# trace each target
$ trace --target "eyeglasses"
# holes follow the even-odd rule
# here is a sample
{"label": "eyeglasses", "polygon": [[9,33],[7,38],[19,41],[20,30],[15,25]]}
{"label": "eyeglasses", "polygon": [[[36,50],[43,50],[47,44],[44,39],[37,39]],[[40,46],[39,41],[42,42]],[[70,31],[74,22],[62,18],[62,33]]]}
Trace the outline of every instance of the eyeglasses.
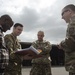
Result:
{"label": "eyeglasses", "polygon": [[70,10],[66,10],[62,12],[62,17],[64,13]]}

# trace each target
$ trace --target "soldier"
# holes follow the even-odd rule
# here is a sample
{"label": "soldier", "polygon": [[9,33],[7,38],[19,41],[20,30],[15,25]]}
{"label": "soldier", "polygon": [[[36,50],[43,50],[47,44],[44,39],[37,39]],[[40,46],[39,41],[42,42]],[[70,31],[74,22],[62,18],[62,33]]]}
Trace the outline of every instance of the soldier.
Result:
{"label": "soldier", "polygon": [[37,38],[38,36],[38,40],[36,40],[36,41],[32,43],[32,47],[33,46],[37,49],[39,49],[43,51],[39,54],[43,56],[38,58],[32,59],[32,67],[30,73],[30,75],[52,75],[51,72],[51,64],[50,55],[50,51],[52,46],[51,46],[50,42],[49,42],[45,40],[43,40],[44,36],[44,32],[42,31],[38,31]]}
{"label": "soldier", "polygon": [[68,28],[67,29],[66,36],[65,40],[60,43],[59,48],[62,48],[65,52],[65,67],[67,72],[68,70],[69,74],[70,75],[75,75],[75,5],[71,4],[70,4],[66,6],[62,9],[62,20],[63,18],[66,22],[67,24],[68,22]]}
{"label": "soldier", "polygon": [[5,32],[11,28],[13,24],[13,22],[10,16],[6,14],[4,16],[3,14],[0,18],[0,75],[3,75],[4,74],[4,70],[6,66],[7,64],[8,66],[9,56],[8,51],[5,45],[4,36],[3,37],[3,32]]}
{"label": "soldier", "polygon": [[23,30],[23,25],[19,23],[16,23],[13,28],[13,32],[11,34],[7,34],[5,37],[5,39],[6,45],[9,51],[9,63],[5,70],[5,71],[4,75],[21,75],[21,63],[22,61],[21,56],[20,56],[17,54],[15,54],[15,51],[22,48],[21,47],[21,46],[17,38],[17,36],[19,36]]}

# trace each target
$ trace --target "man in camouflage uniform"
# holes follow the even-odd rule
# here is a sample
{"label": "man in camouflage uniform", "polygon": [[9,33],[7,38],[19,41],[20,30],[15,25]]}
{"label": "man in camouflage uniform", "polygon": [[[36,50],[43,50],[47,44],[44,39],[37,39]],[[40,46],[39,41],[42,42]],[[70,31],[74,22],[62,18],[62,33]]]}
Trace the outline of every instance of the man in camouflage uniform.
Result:
{"label": "man in camouflage uniform", "polygon": [[22,59],[21,61],[21,56],[19,56],[19,55],[14,53],[15,51],[21,48],[21,46],[19,42],[18,43],[17,35],[18,37],[21,33],[23,29],[23,25],[19,23],[16,23],[13,28],[13,32],[11,34],[7,34],[5,37],[5,39],[6,45],[9,51],[9,63],[5,70],[5,71],[4,75],[21,75],[21,65]]}
{"label": "man in camouflage uniform", "polygon": [[62,20],[63,18],[66,22],[67,24],[68,22],[68,28],[67,29],[66,36],[65,40],[60,43],[59,47],[63,49],[65,52],[65,67],[67,72],[68,70],[69,74],[70,75],[75,75],[75,6],[72,4],[70,4],[66,6],[62,9]]}
{"label": "man in camouflage uniform", "polygon": [[36,41],[32,43],[32,47],[33,46],[37,49],[39,49],[43,51],[39,54],[43,56],[38,58],[32,59],[32,67],[30,73],[30,75],[52,75],[51,72],[51,64],[50,55],[50,51],[52,46],[51,45],[48,41],[44,40],[43,41],[44,33],[43,31],[39,31],[37,35],[38,36],[38,40],[36,40]]}

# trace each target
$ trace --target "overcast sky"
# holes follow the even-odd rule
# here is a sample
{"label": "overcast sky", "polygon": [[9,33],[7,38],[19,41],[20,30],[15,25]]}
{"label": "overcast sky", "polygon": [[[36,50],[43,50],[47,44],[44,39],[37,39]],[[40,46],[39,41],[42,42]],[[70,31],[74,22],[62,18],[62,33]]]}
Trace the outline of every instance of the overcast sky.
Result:
{"label": "overcast sky", "polygon": [[[40,30],[44,31],[45,35],[44,39],[48,40],[49,41],[53,44],[61,43],[59,42],[61,41],[65,38],[66,30],[67,25],[66,24],[64,20],[62,20],[61,15],[61,11],[63,7],[69,4],[75,4],[75,0],[0,0],[0,16],[4,14],[9,14],[12,18],[14,22],[14,23],[18,23],[16,22],[23,24],[24,26],[24,28],[22,34],[17,38],[24,42],[32,42],[37,39],[37,32]],[[6,32],[6,34],[11,33],[12,29],[11,30]]]}

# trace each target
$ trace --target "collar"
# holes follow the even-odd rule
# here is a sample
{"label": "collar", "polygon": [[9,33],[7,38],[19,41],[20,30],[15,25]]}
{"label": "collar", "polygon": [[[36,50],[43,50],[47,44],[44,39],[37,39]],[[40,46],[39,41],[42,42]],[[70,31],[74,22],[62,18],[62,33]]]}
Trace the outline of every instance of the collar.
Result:
{"label": "collar", "polygon": [[14,33],[11,33],[11,36],[12,34],[15,39],[17,38],[17,35],[16,37]]}

